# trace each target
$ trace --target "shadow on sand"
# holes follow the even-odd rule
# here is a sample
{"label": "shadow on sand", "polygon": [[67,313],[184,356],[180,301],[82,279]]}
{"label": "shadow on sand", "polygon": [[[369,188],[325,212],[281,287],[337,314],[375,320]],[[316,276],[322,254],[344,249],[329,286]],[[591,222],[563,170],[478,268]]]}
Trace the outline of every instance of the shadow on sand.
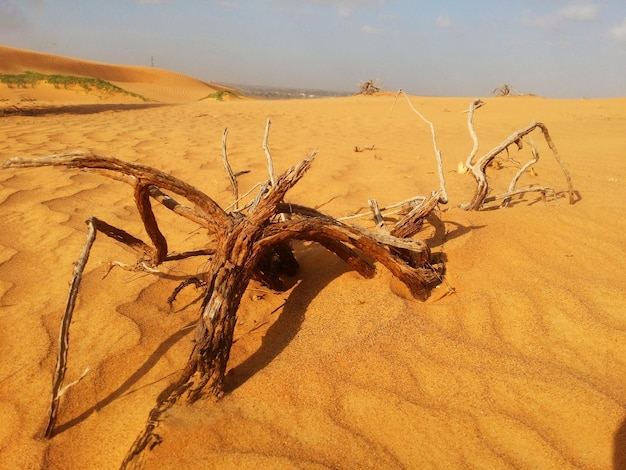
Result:
{"label": "shadow on sand", "polygon": [[[229,371],[224,379],[223,391],[227,394],[235,390],[268,365],[287,347],[299,331],[304,321],[308,306],[328,284],[346,272],[351,268],[336,256],[317,244],[308,245],[302,244],[294,251],[300,264],[300,270],[295,282],[300,281],[289,295],[278,318],[267,330],[258,349],[240,364]],[[55,428],[54,435],[58,434],[84,421],[95,412],[102,409],[127,393],[132,393],[131,388],[156,365],[172,346],[193,331],[194,321],[163,340],[142,365],[117,388],[84,412]],[[462,236],[471,230],[479,227],[466,227],[459,224],[447,234],[443,222],[438,220],[432,221],[437,233],[429,241],[430,245],[439,246],[445,240]],[[623,462],[624,455],[620,454]]]}
{"label": "shadow on sand", "polygon": [[272,362],[289,344],[298,333],[304,321],[306,312],[309,305],[328,284],[350,269],[348,265],[320,246],[313,245],[306,249],[306,255],[301,251],[296,253],[301,266],[298,278],[299,282],[287,298],[279,318],[269,327],[264,336],[260,347],[240,364],[229,371],[225,378],[223,389],[225,393],[231,393],[253,376]]}
{"label": "shadow on sand", "polygon": [[12,106],[0,108],[0,117],[17,116],[39,116],[68,114],[81,115],[94,114],[111,111],[118,111],[141,110],[159,107],[168,106],[168,104],[160,103],[98,103],[96,104],[80,104],[49,106],[38,106],[34,104],[26,106]]}
{"label": "shadow on sand", "polygon": [[53,432],[53,436],[61,433],[84,421],[95,412],[100,410],[107,406],[128,392],[132,394],[131,387],[135,384],[154,367],[159,360],[164,356],[171,347],[184,337],[191,333],[196,322],[193,321],[164,340],[137,370],[129,377],[115,390],[79,415],[64,423],[57,426]]}
{"label": "shadow on sand", "polygon": [[[242,363],[229,371],[225,378],[223,391],[228,394],[243,384],[256,373],[266,366],[285,349],[301,328],[309,304],[327,284],[351,268],[319,245],[313,245],[296,253],[297,257],[302,257],[300,273],[297,280],[301,281],[290,294],[278,319],[267,331],[263,339],[261,347]],[[193,334],[195,320],[163,340],[139,368],[112,392],[79,415],[56,427],[52,435],[57,435],[83,422],[96,412],[101,410],[126,394],[133,392],[133,387],[152,369],[171,347],[186,336]]]}
{"label": "shadow on sand", "polygon": [[613,470],[626,470],[626,417],[624,419],[619,427],[615,432],[614,441],[613,466]]}

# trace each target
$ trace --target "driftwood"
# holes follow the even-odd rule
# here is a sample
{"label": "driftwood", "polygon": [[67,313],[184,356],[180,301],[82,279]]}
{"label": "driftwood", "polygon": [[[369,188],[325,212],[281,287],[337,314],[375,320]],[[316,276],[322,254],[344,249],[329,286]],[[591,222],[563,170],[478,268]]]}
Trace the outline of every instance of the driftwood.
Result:
{"label": "driftwood", "polygon": [[[76,266],[61,327],[59,352],[53,383],[51,406],[45,433],[46,437],[54,436],[56,417],[63,392],[83,377],[63,387],[69,343],[69,330],[82,273],[98,231],[134,249],[140,256],[133,267],[116,263],[126,268],[160,275],[159,264],[196,256],[210,257],[207,270],[199,276],[191,276],[174,290],[168,301],[172,303],[181,289],[190,284],[205,289],[195,333],[193,350],[178,380],[160,394],[156,404],[149,414],[145,427],[127,454],[122,467],[136,465],[143,452],[159,443],[158,427],[163,413],[181,399],[191,402],[203,397],[220,397],[229,356],[240,301],[251,279],[255,279],[275,290],[284,290],[284,277],[296,274],[298,264],[291,247],[293,239],[316,242],[335,254],[365,278],[372,278],[375,273],[374,261],[381,264],[406,285],[415,298],[425,301],[431,288],[442,281],[442,267],[432,262],[429,248],[422,240],[410,238],[417,233],[426,217],[448,201],[444,177],[442,154],[437,145],[434,125],[413,107],[408,96],[404,95],[413,111],[429,126],[438,167],[439,189],[426,196],[417,196],[382,208],[374,198],[368,202],[378,230],[374,232],[347,222],[368,213],[336,219],[309,207],[284,202],[285,195],[308,171],[317,153],[313,152],[300,163],[276,178],[268,142],[270,123],[268,118],[262,147],[268,160],[269,180],[258,184],[240,198],[236,177],[228,161],[225,129],[222,140],[222,159],[232,187],[234,203],[225,209],[203,192],[185,182],[157,169],[91,153],[71,152],[36,158],[12,158],[4,162],[3,168],[26,168],[50,166],[84,169],[130,184],[134,189],[134,200],[151,244],[94,217],[89,218],[89,236]],[[523,138],[538,127],[566,176],[571,204],[575,201],[571,179],[544,124],[536,121],[512,135],[477,161],[478,139],[473,127],[474,110],[483,104],[479,99],[469,104],[468,127],[474,146],[465,164],[478,183],[472,201],[461,206],[469,210],[480,210],[485,202],[502,199],[505,205],[511,196],[531,191],[556,194],[550,187],[539,186],[516,188],[519,177],[540,158],[535,147],[531,142],[533,159],[521,167],[512,180],[506,193],[488,198],[487,168],[494,158],[514,144],[521,147]],[[208,231],[212,245],[181,253],[171,252],[152,209],[153,200]],[[398,214],[394,224],[387,228],[384,212]],[[258,188],[255,198],[240,207],[240,202]],[[184,198],[190,205],[181,204],[168,193]]]}
{"label": "driftwood", "polygon": [[[391,232],[376,233],[335,219],[308,207],[283,202],[285,195],[305,174],[314,160],[316,152],[274,179],[267,141],[269,119],[263,146],[269,162],[271,180],[262,186],[253,203],[246,206],[247,212],[236,210],[228,214],[213,199],[187,183],[157,169],[91,153],[72,152],[37,158],[13,158],[4,162],[3,168],[24,168],[49,166],[88,169],[133,185],[135,202],[151,244],[95,218],[89,219],[90,235],[76,268],[66,312],[63,317],[58,365],[55,375],[51,410],[45,434],[49,437],[53,436],[62,383],[65,372],[71,317],[81,275],[97,230],[135,250],[141,255],[133,269],[159,274],[158,266],[164,262],[194,256],[212,256],[208,268],[202,279],[192,278],[179,286],[169,301],[187,284],[202,285],[206,290],[196,328],[193,349],[179,379],[160,395],[156,405],[150,413],[144,430],[130,450],[122,466],[134,465],[144,450],[149,449],[160,442],[157,430],[162,414],[181,398],[191,402],[206,396],[220,396],[233,338],[239,304],[250,280],[255,278],[275,289],[282,288],[281,278],[286,275],[294,275],[298,265],[290,246],[291,240],[305,240],[317,242],[338,256],[364,277],[371,278],[376,271],[372,261],[380,263],[407,286],[415,299],[426,300],[430,288],[441,282],[441,268],[431,263],[429,247],[422,240],[405,238],[417,232],[422,219],[435,207],[438,197],[425,198],[398,222]],[[215,237],[215,246],[178,254],[169,252],[167,241],[161,232],[151,206],[151,200],[155,200],[174,212],[207,229]],[[225,130],[223,142],[223,160],[233,187],[233,196],[237,198],[235,179],[227,159]],[[181,204],[163,191],[183,197],[190,203],[190,207]]]}
{"label": "driftwood", "polygon": [[[476,181],[477,185],[471,201],[460,206],[465,210],[480,210],[485,202],[489,190],[489,186],[486,171],[490,163],[500,154],[508,150],[509,146],[515,145],[521,148],[523,138],[538,128],[542,133],[558,164],[563,172],[567,182],[570,204],[575,203],[575,195],[570,174],[562,161],[545,124],[535,121],[526,127],[515,132],[494,148],[474,162],[478,149],[478,138],[474,129],[473,122],[474,110],[485,104],[480,100],[474,100],[470,105],[468,113],[468,129],[474,145],[465,163],[465,167],[469,169]],[[518,172],[511,183],[508,193],[496,197],[492,199],[507,199],[516,194],[520,194],[524,192],[539,191],[543,193],[549,192],[550,188],[543,187],[537,188],[531,187],[515,190],[514,186],[522,173]],[[534,164],[538,158],[537,154],[533,153],[533,159],[529,165]]]}

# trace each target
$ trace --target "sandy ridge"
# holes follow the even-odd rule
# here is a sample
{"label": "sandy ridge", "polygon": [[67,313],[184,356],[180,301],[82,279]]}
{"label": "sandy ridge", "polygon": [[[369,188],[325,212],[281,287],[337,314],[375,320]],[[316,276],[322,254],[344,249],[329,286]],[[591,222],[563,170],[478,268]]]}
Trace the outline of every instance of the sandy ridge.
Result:
{"label": "sandy ridge", "polygon": [[93,77],[108,81],[130,92],[138,94],[152,101],[165,102],[183,102],[196,101],[216,92],[228,88],[213,84],[210,84],[182,74],[156,68],[136,66],[107,64],[26,50],[0,46],[0,73],[22,73],[26,71],[33,71],[48,74],[63,74],[76,76]]}

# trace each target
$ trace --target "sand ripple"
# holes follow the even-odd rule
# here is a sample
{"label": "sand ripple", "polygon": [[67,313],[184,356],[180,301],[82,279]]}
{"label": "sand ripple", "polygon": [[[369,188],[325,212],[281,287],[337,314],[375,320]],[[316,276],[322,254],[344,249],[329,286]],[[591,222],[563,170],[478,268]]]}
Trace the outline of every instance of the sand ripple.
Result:
{"label": "sand ripple", "polygon": [[[364,281],[322,249],[305,243],[296,246],[303,269],[293,290],[279,295],[250,289],[242,303],[227,381],[228,395],[220,402],[175,407],[162,425],[163,443],[148,455],[147,468],[610,468],[626,458],[624,427],[626,396],[626,303],[622,279],[626,270],[623,236],[626,168],[623,135],[624,100],[572,101],[516,98],[489,100],[478,116],[482,148],[487,148],[534,119],[546,121],[583,199],[569,207],[563,198],[545,202],[529,194],[505,210],[468,213],[452,206],[440,215],[444,222],[424,228],[424,237],[448,259],[446,281],[457,292],[421,304],[400,296],[388,272]],[[108,240],[98,239],[89,264],[72,329],[71,378],[90,366],[92,372],[63,399],[59,433],[50,443],[37,440],[46,412],[59,323],[74,261],[85,239],[84,218],[95,213],[145,239],[129,186],[83,172],[36,169],[0,173],[0,397],[0,455],[15,468],[116,468],[143,425],[158,393],[174,379],[188,356],[199,292],[185,292],[171,313],[164,302],[183,275],[203,270],[203,259],[169,267],[170,281],[115,270],[103,281],[107,260],[134,261],[134,254]],[[431,191],[437,184],[428,129],[400,106],[385,128],[394,97],[280,102],[250,101],[117,109],[92,108],[92,112],[2,117],[1,156],[40,155],[81,147],[163,169],[200,187],[225,206],[232,200],[221,160],[221,132],[228,126],[231,163],[236,171],[252,170],[239,180],[242,189],[268,178],[261,146],[266,116],[274,116],[270,145],[279,172],[319,147],[320,158],[288,198],[339,216],[356,211],[373,196],[384,204]],[[472,180],[454,170],[471,146],[463,122],[468,99],[414,98],[417,106],[434,121],[447,166],[451,200],[462,202],[471,196]],[[205,234],[158,208],[173,249],[206,243]],[[537,178],[563,188],[564,182],[544,147]],[[490,172],[494,186],[507,187],[506,169]],[[375,151],[353,152],[354,145],[373,145]],[[581,139],[581,128],[594,130]]]}

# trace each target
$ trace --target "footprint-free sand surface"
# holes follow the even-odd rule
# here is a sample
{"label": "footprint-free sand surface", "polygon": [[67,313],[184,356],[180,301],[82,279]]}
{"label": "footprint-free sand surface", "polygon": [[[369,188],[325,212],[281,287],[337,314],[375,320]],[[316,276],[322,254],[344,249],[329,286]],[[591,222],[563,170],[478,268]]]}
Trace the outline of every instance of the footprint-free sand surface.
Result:
{"label": "footprint-free sand surface", "polygon": [[[363,279],[318,245],[302,242],[293,247],[302,268],[289,291],[276,294],[252,282],[240,306],[224,398],[174,406],[160,426],[161,443],[145,455],[144,468],[295,468],[314,469],[393,468],[599,469],[626,468],[626,139],[626,99],[558,100],[530,97],[484,98],[486,105],[475,113],[481,155],[532,120],[544,121],[571,174],[578,201],[570,206],[564,196],[565,178],[540,134],[532,134],[541,158],[519,183],[553,185],[560,197],[544,200],[534,192],[514,199],[508,208],[468,212],[457,207],[472,198],[474,179],[456,170],[472,149],[465,111],[472,98],[410,97],[413,106],[433,123],[443,158],[450,202],[418,234],[446,261],[445,282],[424,302],[413,300],[382,266],[374,279]],[[179,374],[191,350],[201,293],[191,287],[182,292],[171,311],[166,300],[181,281],[206,269],[206,258],[165,264],[162,277],[114,269],[109,272],[109,261],[135,262],[132,250],[99,236],[87,266],[72,325],[67,383],[90,371],[62,397],[57,432],[50,441],[41,438],[49,404],[59,328],[73,267],[87,235],[86,219],[92,214],[145,239],[129,185],[88,172],[45,168],[0,172],[0,468],[118,468],[159,395]],[[311,206],[336,217],[366,211],[368,198],[376,198],[382,207],[438,188],[437,171],[429,127],[397,95],[282,101],[198,99],[209,94],[192,79],[169,72],[116,66],[118,85],[127,72],[126,88],[134,91],[161,83],[149,103],[135,103],[121,97],[95,98],[83,92],[24,99],[0,85],[0,120],[0,161],[13,156],[41,156],[80,148],[159,168],[202,189],[225,208],[232,203],[231,188],[221,160],[221,134],[228,127],[228,155],[238,179],[241,193],[268,178],[262,143],[267,117],[272,120],[269,142],[276,169],[280,173],[318,148],[319,154],[305,178],[287,194],[287,201]],[[181,251],[211,245],[207,234],[161,207],[154,208],[172,250]],[[526,145],[521,152],[513,146],[502,168],[487,170],[494,193],[506,189],[516,167],[531,158]],[[13,68],[53,73],[55,58],[42,56],[24,68],[31,55],[11,51]],[[374,227],[367,216],[353,223]]]}

